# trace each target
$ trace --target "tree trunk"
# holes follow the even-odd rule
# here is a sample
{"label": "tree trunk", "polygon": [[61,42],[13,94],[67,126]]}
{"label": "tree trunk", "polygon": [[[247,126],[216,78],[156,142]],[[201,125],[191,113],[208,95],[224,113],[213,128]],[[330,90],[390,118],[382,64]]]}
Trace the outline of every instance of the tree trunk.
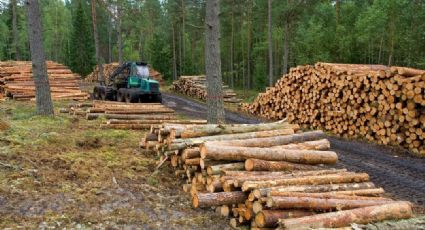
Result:
{"label": "tree trunk", "polygon": [[118,37],[117,41],[118,45],[118,59],[119,65],[122,65],[123,63],[123,48],[122,33],[122,29],[121,12],[122,14],[120,5],[119,7],[118,5],[117,9],[118,25]]}
{"label": "tree trunk", "polygon": [[207,112],[208,122],[214,124],[220,124],[225,122],[223,98],[222,85],[221,67],[220,44],[220,36],[219,13],[219,0],[209,0],[206,4],[206,30],[205,34],[206,38],[205,49],[205,55],[207,82],[207,104],[208,110]]}
{"label": "tree trunk", "polygon": [[103,85],[105,82],[103,74],[103,62],[100,53],[100,49],[99,38],[97,28],[97,21],[96,6],[96,2],[95,0],[91,0],[91,11],[92,15],[93,33],[94,37],[95,49],[96,60],[98,67],[98,82]]}
{"label": "tree trunk", "polygon": [[322,228],[337,228],[349,226],[353,223],[360,224],[367,224],[373,222],[378,222],[391,219],[404,219],[412,217],[412,205],[408,202],[394,202],[394,203],[375,206],[354,209],[350,210],[326,213],[310,216],[298,218],[284,219],[279,220],[280,224],[283,229],[293,229],[302,230]]}
{"label": "tree trunk", "polygon": [[199,193],[192,197],[192,203],[194,208],[203,207],[208,207],[224,205],[229,205],[241,203],[244,203],[247,198],[247,196],[244,192],[238,191],[234,191],[236,192],[230,192],[208,193]]}
{"label": "tree trunk", "polygon": [[19,47],[19,35],[17,21],[17,0],[11,0],[12,10],[12,29],[13,43],[12,41],[13,48],[15,55],[15,60],[21,60],[20,52]]}
{"label": "tree trunk", "polygon": [[41,20],[38,0],[26,0],[27,7],[28,19],[28,30],[31,54],[32,65],[32,69],[35,87],[37,114],[44,115],[53,115],[54,113],[52,100],[48,77],[43,44],[43,40]]}
{"label": "tree trunk", "polygon": [[213,142],[207,142],[201,146],[201,156],[203,159],[226,160],[243,161],[250,158],[265,160],[283,161],[287,161],[295,163],[310,164],[335,164],[338,158],[336,153],[332,151],[299,150],[274,149],[268,148],[248,147],[228,146],[224,146],[220,144],[220,142],[215,143]]}
{"label": "tree trunk", "polygon": [[289,63],[289,32],[290,34],[289,27],[289,18],[288,20],[286,15],[285,19],[284,32],[284,50],[283,65],[282,70],[283,74],[287,74],[288,73]]}
{"label": "tree trunk", "polygon": [[273,49],[272,30],[272,0],[268,0],[268,48],[269,66],[269,86],[272,87],[273,85]]}
{"label": "tree trunk", "polygon": [[177,60],[176,51],[175,30],[174,23],[172,26],[172,38],[173,42],[172,40],[173,52],[173,80],[177,80]]}
{"label": "tree trunk", "polygon": [[346,183],[361,182],[365,182],[369,180],[369,175],[365,173],[347,173],[345,174],[340,174],[317,176],[309,176],[294,178],[273,180],[257,181],[250,182],[250,181],[244,183],[242,187],[242,191],[246,191],[255,189],[260,188],[274,187],[284,185],[306,185],[333,184]]}
{"label": "tree trunk", "polygon": [[109,14],[108,19],[108,63],[112,63],[113,58],[112,57],[112,28],[111,17]]}
{"label": "tree trunk", "polygon": [[230,56],[230,85],[233,89],[234,87],[234,0],[232,0],[231,4],[231,39]]}
{"label": "tree trunk", "polygon": [[253,12],[253,0],[248,0],[248,31],[247,58],[247,88],[250,89],[252,88],[252,75],[251,71],[252,69],[251,54],[252,46],[253,28],[252,24],[253,18],[252,16]]}
{"label": "tree trunk", "polygon": [[256,159],[247,159],[245,162],[245,170],[250,171],[284,171],[305,170],[315,170],[320,169],[320,167],[302,164],[288,163],[290,162],[282,161],[268,161]]}
{"label": "tree trunk", "polygon": [[279,227],[278,226],[279,219],[282,219],[295,218],[314,215],[315,213],[311,211],[295,210],[264,210],[259,212],[258,212],[256,216],[255,217],[255,222],[258,227],[273,228]]}

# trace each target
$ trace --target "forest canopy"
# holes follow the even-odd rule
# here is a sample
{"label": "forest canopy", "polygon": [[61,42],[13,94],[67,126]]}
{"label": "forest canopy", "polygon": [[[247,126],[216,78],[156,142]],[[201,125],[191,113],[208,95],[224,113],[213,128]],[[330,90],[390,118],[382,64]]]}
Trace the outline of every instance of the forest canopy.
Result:
{"label": "forest canopy", "polygon": [[[421,0],[273,0],[272,5],[273,74],[276,81],[290,67],[318,62],[330,62],[376,64],[408,66],[425,69],[425,1]],[[172,79],[182,75],[203,74],[205,70],[204,55],[205,0],[96,0],[96,6],[100,53],[104,63],[117,62],[119,53],[118,36],[122,36],[122,60],[144,60],[163,73],[166,79]],[[234,87],[261,89],[267,85],[268,65],[268,6],[266,0],[220,0],[222,70],[224,81]],[[95,64],[95,57],[91,10],[91,1],[83,0],[40,0],[45,50],[47,59],[66,64],[74,71],[84,76],[91,72]],[[4,1],[0,2],[0,60],[30,60],[29,44],[27,30],[27,19],[23,0]]]}

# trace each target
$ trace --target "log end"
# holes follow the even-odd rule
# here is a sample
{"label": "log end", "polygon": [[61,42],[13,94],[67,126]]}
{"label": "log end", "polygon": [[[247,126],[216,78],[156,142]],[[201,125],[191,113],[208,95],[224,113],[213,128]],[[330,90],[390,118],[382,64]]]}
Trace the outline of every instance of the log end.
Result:
{"label": "log end", "polygon": [[265,227],[266,223],[265,222],[265,216],[263,212],[260,212],[256,214],[255,219],[255,224],[259,227]]}
{"label": "log end", "polygon": [[253,203],[253,209],[254,213],[258,214],[259,213],[262,211],[263,207],[263,205],[259,202],[257,201]]}
{"label": "log end", "polygon": [[192,204],[194,208],[199,208],[199,199],[196,193],[192,198]]}
{"label": "log end", "polygon": [[254,167],[254,164],[252,160],[251,159],[247,159],[245,162],[245,170],[250,171],[252,171]]}

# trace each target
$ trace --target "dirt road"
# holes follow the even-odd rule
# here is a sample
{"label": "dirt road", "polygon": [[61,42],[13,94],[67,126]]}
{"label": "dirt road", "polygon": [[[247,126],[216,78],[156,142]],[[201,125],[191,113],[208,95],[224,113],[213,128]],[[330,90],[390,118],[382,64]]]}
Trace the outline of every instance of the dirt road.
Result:
{"label": "dirt road", "polygon": [[[388,147],[371,144],[365,142],[346,140],[329,136],[333,150],[338,153],[339,159],[338,167],[344,167],[354,171],[362,172],[366,172],[371,176],[371,180],[378,186],[382,186],[392,197],[404,200],[408,200],[416,204],[422,213],[425,207],[425,159],[414,158]],[[164,103],[174,109],[178,112],[186,116],[205,119],[206,115],[206,105],[186,98],[171,94],[164,94]],[[226,120],[230,123],[258,123],[258,120],[234,112],[226,111]]]}

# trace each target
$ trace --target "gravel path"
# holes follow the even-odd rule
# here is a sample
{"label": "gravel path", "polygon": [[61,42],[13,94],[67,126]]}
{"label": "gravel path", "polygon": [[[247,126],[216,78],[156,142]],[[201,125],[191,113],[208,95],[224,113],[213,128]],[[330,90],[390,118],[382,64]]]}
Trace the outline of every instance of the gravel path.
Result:
{"label": "gravel path", "polygon": [[[425,207],[425,159],[414,158],[404,154],[401,154],[389,147],[372,144],[360,141],[347,140],[333,137],[328,137],[331,142],[332,149],[338,153],[339,159],[338,167],[344,167],[350,170],[361,172],[366,172],[371,176],[371,180],[378,186],[382,186],[392,197],[399,199],[411,201],[423,210]],[[172,94],[163,94],[164,104],[189,117],[204,119],[206,118],[206,105],[202,103]],[[226,121],[230,123],[260,123],[258,119],[239,114],[234,112],[226,111]]]}

